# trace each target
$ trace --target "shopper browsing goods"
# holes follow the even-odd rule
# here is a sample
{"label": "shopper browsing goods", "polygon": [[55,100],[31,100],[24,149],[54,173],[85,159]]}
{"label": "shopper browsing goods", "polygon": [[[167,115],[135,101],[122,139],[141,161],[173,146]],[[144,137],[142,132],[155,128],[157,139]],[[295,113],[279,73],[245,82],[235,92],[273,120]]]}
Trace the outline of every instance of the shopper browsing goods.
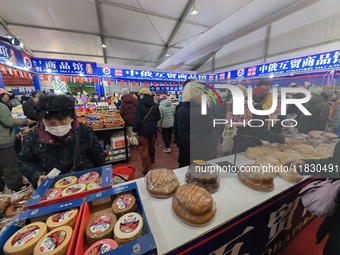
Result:
{"label": "shopper browsing goods", "polygon": [[0,193],[4,190],[6,183],[7,187],[13,191],[19,191],[28,187],[30,185],[24,185],[22,179],[22,175],[19,171],[17,163],[17,155],[14,146],[15,138],[15,134],[12,129],[16,126],[20,126],[33,124],[35,122],[28,119],[23,118],[17,119],[12,117],[11,113],[7,105],[9,98],[10,93],[8,93],[4,88],[0,88],[0,149],[0,174],[5,178],[0,178]]}
{"label": "shopper browsing goods", "polygon": [[40,97],[39,101],[36,105],[36,111],[40,119],[36,127],[30,131],[24,138],[23,148],[19,155],[18,162],[20,170],[36,188],[53,168],[57,168],[63,174],[75,171],[88,169],[104,165],[105,163],[104,154],[96,135],[90,127],[77,121],[75,116],[73,100],[64,95],[51,95]]}

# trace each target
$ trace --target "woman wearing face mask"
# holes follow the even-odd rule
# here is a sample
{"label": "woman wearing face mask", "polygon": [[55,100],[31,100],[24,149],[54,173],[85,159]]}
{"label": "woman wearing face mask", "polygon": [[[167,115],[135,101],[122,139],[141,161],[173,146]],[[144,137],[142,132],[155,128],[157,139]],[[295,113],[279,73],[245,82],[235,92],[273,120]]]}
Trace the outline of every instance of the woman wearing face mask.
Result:
{"label": "woman wearing face mask", "polygon": [[36,188],[53,168],[60,170],[62,174],[101,166],[105,164],[105,160],[103,150],[98,141],[96,135],[91,128],[84,124],[78,122],[75,117],[74,109],[72,100],[66,96],[62,95],[50,95],[41,97],[35,107],[37,113],[40,119],[36,127],[29,132],[24,138],[23,148],[19,155],[18,162],[20,170]]}

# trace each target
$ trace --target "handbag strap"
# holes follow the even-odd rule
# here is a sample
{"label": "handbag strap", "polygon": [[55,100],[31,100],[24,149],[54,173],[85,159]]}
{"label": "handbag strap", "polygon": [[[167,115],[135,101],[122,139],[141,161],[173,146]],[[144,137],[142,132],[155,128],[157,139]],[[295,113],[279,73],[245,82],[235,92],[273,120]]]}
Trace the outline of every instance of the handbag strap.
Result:
{"label": "handbag strap", "polygon": [[141,123],[146,119],[152,110],[154,106],[155,105],[153,105],[143,119],[142,119]]}
{"label": "handbag strap", "polygon": [[75,141],[74,155],[73,160],[73,166],[71,170],[71,172],[75,172],[76,171],[76,167],[78,159],[80,153],[79,151],[79,147],[81,136],[81,127],[80,125],[78,129],[75,133],[76,138]]}

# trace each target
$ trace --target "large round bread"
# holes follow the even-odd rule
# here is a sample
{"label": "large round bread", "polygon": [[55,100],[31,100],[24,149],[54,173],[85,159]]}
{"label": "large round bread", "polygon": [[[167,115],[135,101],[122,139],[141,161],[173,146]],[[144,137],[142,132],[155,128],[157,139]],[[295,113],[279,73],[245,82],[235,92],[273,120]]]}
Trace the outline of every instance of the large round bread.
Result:
{"label": "large round bread", "polygon": [[293,147],[293,150],[297,151],[299,153],[304,156],[306,155],[310,155],[315,156],[317,155],[317,151],[311,146],[304,144],[300,144],[302,145],[297,145]]}
{"label": "large round bread", "polygon": [[149,171],[147,175],[146,176],[146,183],[147,189],[151,196],[160,197],[168,197],[173,195],[176,191],[179,186],[179,182],[176,176],[172,170],[170,169],[156,169]]}
{"label": "large round bread", "polygon": [[281,148],[280,150],[279,145],[278,143],[270,143],[266,145],[266,148],[270,150],[272,152],[274,151],[281,152]]}
{"label": "large round bread", "polygon": [[316,137],[325,135],[327,132],[318,130],[312,130],[314,131],[310,131],[308,134],[311,138],[315,138]]}
{"label": "large round bread", "polygon": [[305,159],[305,157],[296,152],[294,153],[286,153],[284,152],[283,156],[279,158],[279,160],[283,165],[289,162],[302,159]]}
{"label": "large round bread", "polygon": [[243,167],[244,171],[242,171],[238,172],[238,177],[239,181],[248,187],[255,190],[262,191],[270,191],[274,189],[274,186],[273,177],[271,173],[266,173],[262,172],[259,166],[255,165],[247,165]]}
{"label": "large round bread", "polygon": [[264,151],[264,147],[260,146],[255,146],[257,147],[249,147],[244,153],[245,156],[251,159],[254,159],[255,160],[260,156],[264,155],[266,151]]}
{"label": "large round bread", "polygon": [[192,184],[184,184],[178,188],[173,198],[172,203],[172,207],[176,215],[182,220],[186,223],[190,225],[200,225],[208,223],[214,216],[216,212],[216,208],[212,197],[207,190],[196,185]]}
{"label": "large round bread", "polygon": [[293,182],[298,182],[302,180],[303,178],[299,173],[298,174],[294,168],[291,168],[287,171],[282,171],[278,172],[278,175],[285,180]]}

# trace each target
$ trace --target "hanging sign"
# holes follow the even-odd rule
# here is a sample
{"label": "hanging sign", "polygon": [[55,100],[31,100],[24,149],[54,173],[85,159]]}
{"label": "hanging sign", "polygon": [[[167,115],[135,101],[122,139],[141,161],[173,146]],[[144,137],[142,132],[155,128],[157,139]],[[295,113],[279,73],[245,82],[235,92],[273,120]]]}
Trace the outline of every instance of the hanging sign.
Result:
{"label": "hanging sign", "polygon": [[191,74],[181,73],[161,72],[155,71],[141,70],[127,69],[123,69],[104,67],[98,67],[98,76],[105,77],[115,78],[128,79],[148,80],[171,81],[185,81],[189,79],[205,81],[214,81],[214,75]]}
{"label": "hanging sign", "polygon": [[215,81],[223,81],[228,80],[248,78],[266,76],[278,74],[289,74],[297,72],[305,72],[325,69],[340,68],[340,50],[336,51],[329,52],[297,58],[268,63],[252,67],[235,70],[215,74]]}
{"label": "hanging sign", "polygon": [[33,58],[32,62],[33,64],[33,71],[39,73],[62,74],[75,75],[79,75],[81,74],[85,76],[97,76],[97,67],[96,63],[92,62],[74,61],[65,60],[45,59]]}
{"label": "hanging sign", "polygon": [[13,67],[17,67],[21,68],[25,67],[23,60],[22,52],[18,50],[12,46],[6,43],[0,41],[0,62],[5,63],[8,61],[10,61],[11,62]]}
{"label": "hanging sign", "polygon": [[153,92],[163,92],[178,91],[178,92],[183,90],[183,87],[181,86],[150,86],[150,91]]}

